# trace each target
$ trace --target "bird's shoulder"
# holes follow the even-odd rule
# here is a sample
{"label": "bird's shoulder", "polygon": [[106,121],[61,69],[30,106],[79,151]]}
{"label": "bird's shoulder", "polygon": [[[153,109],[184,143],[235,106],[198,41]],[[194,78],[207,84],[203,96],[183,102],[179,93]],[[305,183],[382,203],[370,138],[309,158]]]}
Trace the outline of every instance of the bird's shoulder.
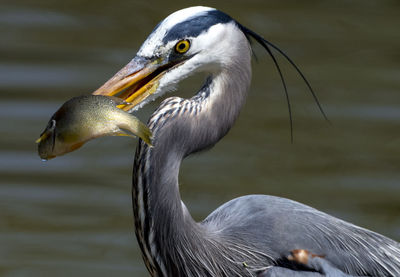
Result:
{"label": "bird's shoulder", "polygon": [[294,249],[306,249],[316,254],[323,256],[341,270],[356,274],[372,274],[382,276],[390,276],[395,273],[400,275],[400,244],[384,236],[374,232],[357,226],[295,201],[279,197],[263,195],[249,195],[234,199],[222,205],[209,215],[201,224],[206,228],[222,237],[235,240],[253,246],[258,249],[267,252],[270,256],[285,257]]}
{"label": "bird's shoulder", "polygon": [[214,223],[222,227],[226,227],[232,225],[236,226],[241,225],[245,225],[255,223],[260,220],[268,220],[269,225],[276,223],[276,220],[281,220],[279,216],[283,214],[287,216],[299,214],[299,213],[306,214],[323,214],[323,213],[311,207],[289,199],[268,195],[248,195],[240,197],[231,200],[222,205],[210,214],[202,223],[207,225],[208,224]]}

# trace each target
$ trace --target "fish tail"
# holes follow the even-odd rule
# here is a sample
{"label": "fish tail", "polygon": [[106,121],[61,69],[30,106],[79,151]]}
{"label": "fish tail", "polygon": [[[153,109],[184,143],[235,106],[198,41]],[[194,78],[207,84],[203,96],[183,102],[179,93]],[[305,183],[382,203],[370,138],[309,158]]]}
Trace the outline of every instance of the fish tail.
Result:
{"label": "fish tail", "polygon": [[126,112],[122,112],[126,115],[126,120],[124,120],[124,123],[118,125],[120,128],[126,130],[135,135],[141,138],[144,142],[150,146],[152,146],[151,139],[152,141],[152,133],[146,124],[142,123],[138,118]]}

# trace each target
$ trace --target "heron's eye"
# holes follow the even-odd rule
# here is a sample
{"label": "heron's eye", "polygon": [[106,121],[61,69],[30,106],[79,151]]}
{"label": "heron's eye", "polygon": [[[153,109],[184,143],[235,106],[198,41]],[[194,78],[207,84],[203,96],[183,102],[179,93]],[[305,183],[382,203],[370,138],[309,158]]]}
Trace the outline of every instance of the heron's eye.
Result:
{"label": "heron's eye", "polygon": [[188,51],[190,47],[190,43],[189,40],[182,40],[178,42],[175,47],[175,51],[178,53],[182,54]]}

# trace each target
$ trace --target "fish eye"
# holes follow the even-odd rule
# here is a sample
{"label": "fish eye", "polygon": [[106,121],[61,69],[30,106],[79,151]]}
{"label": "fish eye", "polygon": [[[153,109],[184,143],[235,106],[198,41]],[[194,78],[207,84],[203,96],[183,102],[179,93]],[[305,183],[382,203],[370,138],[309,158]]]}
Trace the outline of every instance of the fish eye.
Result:
{"label": "fish eye", "polygon": [[56,120],[53,119],[51,120],[50,121],[47,128],[51,131],[53,131],[55,129],[56,125]]}
{"label": "fish eye", "polygon": [[53,119],[49,121],[45,130],[40,134],[40,138],[36,140],[36,143],[39,143],[45,141],[51,134],[53,143],[54,143],[55,139],[55,132],[56,124],[56,120]]}
{"label": "fish eye", "polygon": [[190,46],[190,41],[188,40],[182,40],[178,42],[175,46],[175,51],[180,54],[186,53],[189,50]]}

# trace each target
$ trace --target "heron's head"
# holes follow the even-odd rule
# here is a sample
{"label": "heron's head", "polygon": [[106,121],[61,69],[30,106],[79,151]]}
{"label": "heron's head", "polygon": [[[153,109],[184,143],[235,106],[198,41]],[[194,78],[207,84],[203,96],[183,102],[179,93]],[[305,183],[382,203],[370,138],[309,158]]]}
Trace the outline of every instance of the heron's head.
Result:
{"label": "heron's head", "polygon": [[175,12],[159,23],[143,44],[133,59],[115,75],[93,94],[117,96],[132,104],[122,108],[126,110],[134,110],[174,88],[178,82],[192,74],[200,71],[217,72],[229,66],[229,63],[242,62],[238,56],[242,55],[245,62],[250,62],[250,48],[247,40],[236,21],[224,13],[212,8],[204,7],[192,7]]}

